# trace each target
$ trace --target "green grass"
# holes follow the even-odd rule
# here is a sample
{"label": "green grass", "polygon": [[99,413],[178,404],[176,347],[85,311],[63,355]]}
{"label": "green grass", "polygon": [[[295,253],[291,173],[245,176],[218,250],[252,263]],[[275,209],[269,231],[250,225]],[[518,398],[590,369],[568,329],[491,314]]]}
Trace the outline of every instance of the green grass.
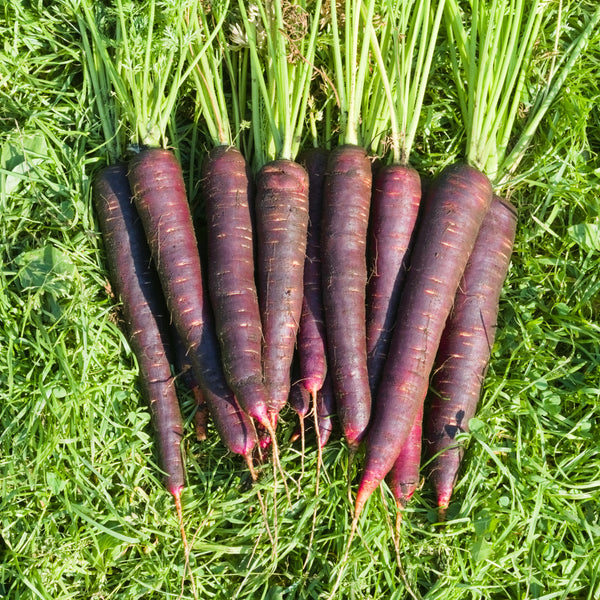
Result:
{"label": "green grass", "polygon": [[[172,500],[162,485],[154,457],[149,415],[140,398],[135,359],[119,326],[118,309],[108,291],[104,255],[90,200],[90,179],[100,163],[101,129],[90,120],[92,97],[81,70],[77,30],[50,2],[13,2],[0,6],[0,381],[0,596],[9,599],[121,599],[194,598],[194,587],[199,598],[308,599],[326,597],[340,569],[351,517],[347,494],[347,452],[338,437],[326,447],[321,492],[315,499],[316,452],[309,442],[303,476],[298,448],[284,442],[294,425],[292,412],[285,413],[281,445],[292,501],[289,505],[280,482],[275,489],[270,467],[265,465],[260,482],[251,488],[244,463],[224,450],[212,429],[209,442],[196,443],[190,418],[192,399],[182,395],[187,421],[185,447],[188,484],[183,496],[185,525],[192,549],[187,568]],[[553,108],[521,168],[511,197],[521,213],[513,261],[502,299],[499,329],[480,410],[473,425],[463,469],[445,525],[437,522],[433,494],[425,482],[403,517],[398,566],[390,528],[395,516],[390,492],[373,495],[362,518],[337,598],[359,599],[496,600],[597,600],[600,596],[600,257],[598,184],[600,177],[600,34],[598,30]],[[416,137],[415,162],[426,173],[459,156],[463,138],[441,79],[433,80],[426,104],[428,138]],[[313,510],[318,510],[313,546],[308,547]],[[258,490],[265,500],[268,531],[258,503]],[[583,3],[576,10],[591,12],[594,2]]]}

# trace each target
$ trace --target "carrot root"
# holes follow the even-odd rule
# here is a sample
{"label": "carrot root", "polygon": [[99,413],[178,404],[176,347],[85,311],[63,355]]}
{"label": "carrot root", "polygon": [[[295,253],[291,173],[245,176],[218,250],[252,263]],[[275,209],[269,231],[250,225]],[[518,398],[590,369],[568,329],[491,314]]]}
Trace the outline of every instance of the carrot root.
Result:
{"label": "carrot root", "polygon": [[483,173],[467,165],[453,165],[444,169],[428,193],[411,256],[411,261],[398,307],[396,322],[379,386],[366,446],[366,460],[356,500],[358,510],[391,469],[409,434],[427,394],[430,376],[446,319],[452,308],[456,292],[482,222],[492,199],[492,188],[488,179]]}
{"label": "carrot root", "polygon": [[369,211],[371,196],[371,163],[364,149],[354,145],[343,145],[330,152],[324,187],[322,238],[322,278],[323,300],[326,328],[328,364],[336,399],[337,410],[345,437],[351,447],[356,447],[361,442],[369,422],[371,409],[371,393],[368,379],[366,337],[366,295],[367,275],[366,252]]}

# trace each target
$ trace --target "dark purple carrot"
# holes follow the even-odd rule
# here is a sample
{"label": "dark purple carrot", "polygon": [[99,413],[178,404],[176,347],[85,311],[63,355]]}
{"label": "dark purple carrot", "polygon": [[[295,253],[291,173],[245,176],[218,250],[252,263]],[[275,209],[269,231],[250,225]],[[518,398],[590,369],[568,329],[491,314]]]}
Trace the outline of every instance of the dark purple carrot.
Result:
{"label": "dark purple carrot", "polygon": [[[315,413],[314,419],[315,425],[315,432],[319,447],[323,448],[328,442],[334,427],[335,411],[335,396],[332,388],[330,376],[326,376],[322,388],[317,392],[316,401],[316,405],[312,408]],[[303,409],[309,406],[310,397],[305,389],[296,391],[297,387],[302,387],[296,382],[293,383],[290,398],[290,404],[294,407],[294,402],[301,403]],[[302,428],[298,425],[290,438],[290,442],[294,442],[301,438],[302,432]],[[294,393],[302,394],[302,399],[292,400]],[[308,408],[305,413],[308,414]]]}
{"label": "dark purple carrot", "polygon": [[311,402],[311,396],[309,392],[303,384],[303,380],[299,376],[300,367],[297,352],[292,365],[292,380],[289,398],[289,404],[298,416],[299,421],[298,426],[298,431],[293,433],[289,441],[294,442],[299,438],[301,441],[301,478],[304,473],[305,439],[305,419],[310,410]]}
{"label": "dark purple carrot", "polygon": [[194,418],[194,428],[197,441],[201,442],[206,440],[208,437],[208,432],[209,412],[208,407],[201,389],[199,386],[194,386],[193,391],[196,407],[193,418]]}
{"label": "dark purple carrot", "polygon": [[307,239],[308,213],[308,175],[302,166],[292,161],[280,159],[267,163],[258,171],[255,201],[258,250],[257,272],[259,304],[261,313],[263,337],[263,369],[271,419],[275,423],[279,412],[287,402],[290,389],[290,372],[302,309],[304,263]]}
{"label": "dark purple carrot", "polygon": [[324,448],[328,441],[333,430],[334,420],[336,411],[335,408],[335,395],[332,386],[330,376],[326,376],[323,385],[317,394],[317,400],[315,410],[315,422],[318,441],[320,448]]}
{"label": "dark purple carrot", "polygon": [[133,351],[138,361],[142,393],[150,408],[156,436],[159,464],[163,472],[167,489],[174,497],[183,539],[185,544],[185,534],[182,523],[181,495],[184,487],[184,467],[181,452],[181,442],[183,435],[183,424],[171,370],[170,355],[170,334],[169,317],[155,269],[152,265],[144,231],[132,201],[126,166],[121,163],[104,168],[94,181],[93,191],[94,203],[103,237],[112,287],[122,306],[123,314]]}
{"label": "dark purple carrot", "polygon": [[325,312],[328,353],[328,359],[338,414],[344,434],[352,452],[356,450],[365,433],[370,418],[371,400],[367,368],[365,290],[367,282],[366,248],[372,177],[370,161],[364,149],[353,145],[342,145],[331,152],[325,180],[322,231],[323,300]]}
{"label": "dark purple carrot", "polygon": [[388,349],[392,331],[395,321],[398,303],[408,263],[408,255],[413,232],[419,210],[421,195],[420,177],[414,169],[408,166],[394,164],[380,168],[374,178],[369,231],[369,279],[367,289],[367,323],[366,328],[367,350],[367,363],[371,393],[374,399]]}
{"label": "dark purple carrot", "polygon": [[187,351],[178,333],[172,328],[172,334],[171,338],[175,347],[175,375],[192,394],[195,401],[195,407],[193,415],[195,432],[197,441],[205,441],[207,438],[208,414],[208,409],[202,392],[194,374],[191,362]]}
{"label": "dark purple carrot", "polygon": [[423,407],[421,407],[412,426],[408,437],[386,478],[388,484],[396,501],[397,508],[396,529],[396,540],[399,540],[400,527],[403,511],[418,487],[420,479],[420,472],[422,441],[423,417]]}
{"label": "dark purple carrot", "polygon": [[[203,280],[198,248],[180,166],[173,153],[167,150],[154,148],[143,150],[131,160],[128,175],[135,203],[142,222],[173,322],[186,347],[214,423],[224,443],[231,451],[243,455],[251,467],[251,453],[256,441],[256,433],[253,424],[240,408],[224,377],[210,304]],[[266,415],[257,410],[251,417],[266,419]]]}
{"label": "dark purple carrot", "polygon": [[495,336],[500,294],[508,269],[516,230],[517,216],[515,207],[507,201],[495,197],[483,222],[456,295],[452,312],[447,320],[438,351],[431,384],[430,405],[425,423],[425,442],[428,456],[432,457],[429,475],[437,495],[438,506],[443,517],[450,500],[464,451],[464,444],[455,440],[458,433],[468,431],[468,423],[475,413]]}
{"label": "dark purple carrot", "polygon": [[205,205],[207,248],[207,280],[221,351],[225,376],[240,405],[250,414],[267,414],[267,394],[263,380],[261,319],[255,282],[254,256],[251,205],[251,180],[245,159],[236,148],[228,146],[217,146],[208,153],[203,170],[202,186]]}
{"label": "dark purple carrot", "polygon": [[362,510],[367,499],[391,469],[397,456],[404,445],[427,393],[429,378],[446,319],[451,309],[459,282],[476,239],[481,223],[492,200],[491,185],[486,176],[476,169],[464,164],[455,164],[443,170],[430,190],[411,254],[410,266],[405,279],[387,359],[382,374],[366,446],[366,461],[355,503],[355,521]]}
{"label": "dark purple carrot", "polygon": [[324,179],[327,167],[328,151],[324,149],[314,148],[306,151],[299,157],[299,161],[307,171],[309,179],[309,218],[306,254],[304,265],[304,274],[302,315],[300,320],[297,343],[297,350],[300,364],[299,375],[303,386],[309,392],[314,403],[318,392],[322,386],[327,372],[325,327],[322,294],[321,243],[321,230],[323,187]]}
{"label": "dark purple carrot", "polygon": [[299,368],[297,364],[297,360],[294,360],[292,367],[292,381],[290,390],[289,403],[291,407],[297,414],[301,422],[306,417],[310,409],[311,397],[309,391],[304,387],[303,382],[299,377]]}

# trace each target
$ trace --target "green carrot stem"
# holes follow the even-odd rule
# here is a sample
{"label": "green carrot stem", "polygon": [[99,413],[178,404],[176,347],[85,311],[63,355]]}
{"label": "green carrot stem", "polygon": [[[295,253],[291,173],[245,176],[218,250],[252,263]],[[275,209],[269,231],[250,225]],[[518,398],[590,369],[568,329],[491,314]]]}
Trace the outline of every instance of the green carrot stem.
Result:
{"label": "green carrot stem", "polygon": [[600,21],[600,7],[598,7],[581,33],[572,43],[564,55],[563,59],[557,68],[557,76],[551,79],[548,85],[542,93],[539,101],[531,112],[526,126],[512,150],[504,160],[500,172],[509,174],[513,173],[523,157],[541,121],[558,94],[568,76],[585,47],[594,30]]}

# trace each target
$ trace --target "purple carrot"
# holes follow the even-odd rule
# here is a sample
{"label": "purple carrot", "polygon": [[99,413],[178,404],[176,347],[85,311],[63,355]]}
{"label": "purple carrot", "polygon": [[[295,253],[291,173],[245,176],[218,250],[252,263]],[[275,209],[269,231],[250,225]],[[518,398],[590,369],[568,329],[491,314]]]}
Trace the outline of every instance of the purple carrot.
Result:
{"label": "purple carrot", "polygon": [[427,393],[430,374],[446,319],[451,309],[459,282],[476,239],[480,226],[492,199],[491,184],[485,175],[468,165],[456,164],[444,169],[430,190],[416,236],[397,314],[396,323],[378,391],[366,447],[366,461],[355,503],[355,520],[357,520],[368,498],[391,469],[408,436]]}
{"label": "purple carrot", "polygon": [[364,149],[354,145],[342,145],[331,151],[325,180],[322,231],[323,302],[325,311],[328,357],[338,414],[344,434],[353,454],[357,448],[365,433],[370,418],[371,400],[367,368],[365,290],[367,282],[366,248],[372,177],[370,161]]}
{"label": "purple carrot", "polygon": [[321,229],[323,186],[327,166],[328,152],[324,149],[314,148],[304,152],[299,158],[299,162],[305,167],[309,177],[309,219],[304,274],[302,315],[300,320],[297,343],[300,366],[299,375],[303,385],[310,394],[314,404],[317,392],[321,389],[327,372],[325,327],[322,294],[321,239]]}
{"label": "purple carrot", "polygon": [[395,320],[398,303],[407,267],[410,244],[419,209],[421,197],[420,177],[414,169],[408,166],[394,164],[380,168],[374,178],[369,233],[369,249],[370,259],[369,280],[367,290],[367,324],[366,328],[367,350],[367,362],[371,393],[374,398],[386,356]]}
{"label": "purple carrot", "polygon": [[254,255],[251,204],[251,180],[245,159],[237,149],[227,146],[218,146],[210,151],[204,163],[202,185],[207,226],[207,279],[226,379],[241,406],[249,414],[256,415],[257,407],[261,414],[267,414],[267,394],[263,379],[262,356],[262,326],[255,281]]}
{"label": "purple carrot", "polygon": [[255,201],[258,253],[257,272],[259,305],[261,313],[263,337],[263,371],[272,423],[275,423],[279,412],[287,402],[290,389],[290,372],[302,309],[304,260],[306,251],[308,218],[308,175],[302,166],[292,161],[280,159],[267,163],[258,171]]}
{"label": "purple carrot", "polygon": [[515,207],[507,201],[495,197],[484,220],[455,298],[453,310],[446,323],[438,351],[431,386],[431,400],[425,427],[425,439],[428,456],[432,457],[430,468],[430,477],[436,492],[442,517],[450,501],[464,451],[464,444],[455,440],[457,434],[468,430],[469,420],[474,416],[479,399],[495,336],[500,293],[507,274],[516,230],[517,216]]}
{"label": "purple carrot", "polygon": [[[93,192],[94,203],[103,237],[111,283],[116,296],[122,302],[123,314],[133,351],[138,361],[142,393],[151,410],[153,426],[156,432],[159,464],[164,473],[166,488],[173,495],[181,525],[182,521],[181,496],[185,483],[181,444],[183,433],[183,424],[173,378],[171,373],[169,317],[156,272],[151,263],[150,254],[141,223],[132,202],[126,165],[116,164],[103,169],[94,181]],[[185,542],[185,534],[182,527],[182,535]]]}
{"label": "purple carrot", "polygon": [[150,254],[139,218],[132,203],[126,168],[119,164],[105,168],[94,181],[94,201],[102,232],[113,289],[123,305],[123,313],[135,354],[138,359],[141,373],[141,382],[155,420],[158,436],[161,466],[167,474],[167,487],[174,496],[180,494],[184,484],[184,473],[180,447],[183,431],[181,416],[171,373],[168,315],[157,276],[150,259]]}
{"label": "purple carrot", "polygon": [[[251,453],[257,439],[253,424],[240,408],[225,380],[210,304],[203,280],[198,249],[180,165],[172,152],[152,147],[142,151],[131,160],[128,176],[136,206],[142,222],[173,322],[187,349],[214,423],[224,443],[231,451],[243,455],[251,467]],[[258,420],[267,418],[258,410],[252,416]]]}

